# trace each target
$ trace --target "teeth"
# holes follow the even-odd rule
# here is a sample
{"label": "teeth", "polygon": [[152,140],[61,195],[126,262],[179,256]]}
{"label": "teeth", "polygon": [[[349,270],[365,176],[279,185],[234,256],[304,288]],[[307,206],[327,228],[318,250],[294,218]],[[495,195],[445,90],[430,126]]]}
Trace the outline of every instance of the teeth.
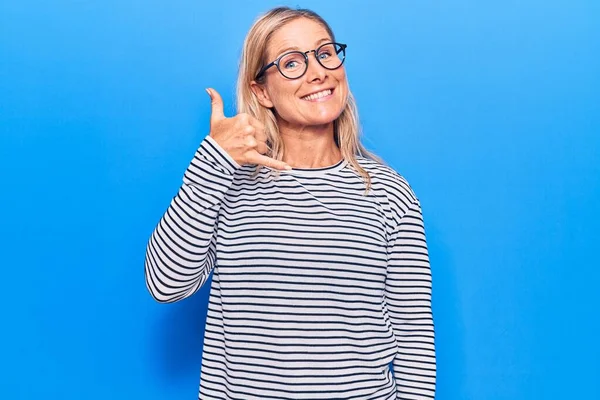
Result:
{"label": "teeth", "polygon": [[319,92],[303,97],[304,100],[314,100],[330,95],[332,92],[332,90],[328,89],[320,92]]}

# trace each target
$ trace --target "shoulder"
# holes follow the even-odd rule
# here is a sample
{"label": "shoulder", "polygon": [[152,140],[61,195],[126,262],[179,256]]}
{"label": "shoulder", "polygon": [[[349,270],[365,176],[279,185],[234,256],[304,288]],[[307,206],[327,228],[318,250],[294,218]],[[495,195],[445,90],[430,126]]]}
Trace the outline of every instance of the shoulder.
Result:
{"label": "shoulder", "polygon": [[389,205],[392,218],[399,220],[410,208],[420,207],[419,198],[406,178],[399,172],[392,167],[375,160],[361,156],[357,156],[357,161],[369,174],[371,178],[372,190],[377,195],[385,196]]}

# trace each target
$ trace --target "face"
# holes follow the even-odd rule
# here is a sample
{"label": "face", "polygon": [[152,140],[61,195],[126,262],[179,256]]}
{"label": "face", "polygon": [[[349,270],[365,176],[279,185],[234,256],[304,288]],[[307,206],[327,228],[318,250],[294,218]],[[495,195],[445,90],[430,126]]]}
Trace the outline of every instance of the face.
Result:
{"label": "face", "polygon": [[[342,112],[346,104],[348,89],[344,66],[333,70],[326,69],[318,63],[313,52],[308,54],[309,59],[306,73],[298,79],[288,79],[280,74],[276,66],[271,67],[266,71],[264,84],[260,85],[253,82],[252,87],[262,105],[268,108],[274,108],[279,122],[289,126],[298,127],[325,125],[332,123]],[[304,52],[315,49],[324,43],[331,42],[331,38],[324,27],[316,21],[304,18],[299,18],[288,23],[277,30],[272,37],[267,48],[267,60],[272,61],[288,51],[297,50]],[[331,94],[322,97],[310,96],[325,90],[331,90]]]}

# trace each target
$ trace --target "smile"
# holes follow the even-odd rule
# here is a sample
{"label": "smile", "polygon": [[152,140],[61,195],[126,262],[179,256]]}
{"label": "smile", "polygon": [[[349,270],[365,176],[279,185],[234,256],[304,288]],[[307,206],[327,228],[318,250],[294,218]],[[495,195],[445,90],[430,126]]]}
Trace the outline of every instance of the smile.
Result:
{"label": "smile", "polygon": [[310,101],[324,101],[328,99],[332,96],[333,90],[334,89],[327,89],[302,97],[303,100]]}

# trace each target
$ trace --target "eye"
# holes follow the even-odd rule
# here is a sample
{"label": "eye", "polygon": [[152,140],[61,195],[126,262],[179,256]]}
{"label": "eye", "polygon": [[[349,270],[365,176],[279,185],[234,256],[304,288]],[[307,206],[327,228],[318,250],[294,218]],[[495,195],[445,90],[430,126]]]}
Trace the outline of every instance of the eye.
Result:
{"label": "eye", "polygon": [[318,56],[321,60],[324,60],[330,57],[331,57],[332,54],[327,50],[326,50],[319,53]]}
{"label": "eye", "polygon": [[283,56],[280,61],[280,65],[286,70],[294,70],[302,67],[305,62],[304,55],[298,52],[293,52]]}
{"label": "eye", "polygon": [[286,69],[290,69],[297,68],[299,64],[298,61],[293,60],[291,61],[286,62],[284,66]]}

